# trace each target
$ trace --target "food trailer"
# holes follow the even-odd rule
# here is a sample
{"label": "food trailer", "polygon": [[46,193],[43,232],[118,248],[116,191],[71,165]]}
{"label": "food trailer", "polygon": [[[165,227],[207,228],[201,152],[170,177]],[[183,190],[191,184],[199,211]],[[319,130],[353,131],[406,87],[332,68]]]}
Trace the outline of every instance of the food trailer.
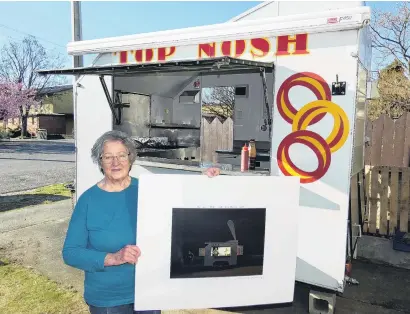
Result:
{"label": "food trailer", "polygon": [[[76,186],[77,198],[87,189],[101,179],[101,174],[90,158],[90,150],[97,137],[109,130],[122,130],[134,138],[138,148],[138,158],[131,169],[131,175],[137,177],[143,173],[171,173],[198,174],[211,165],[220,167],[223,175],[244,175],[299,176],[301,181],[296,279],[301,282],[328,290],[334,294],[343,292],[345,285],[345,264],[349,254],[348,240],[359,236],[361,226],[348,226],[350,179],[364,168],[365,122],[367,85],[371,61],[371,42],[369,34],[370,9],[361,2],[265,2],[229,21],[219,24],[118,37],[68,43],[68,54],[73,55],[98,54],[91,66],[68,69],[42,70],[43,75],[74,75],[78,77],[74,85],[76,162]],[[240,150],[251,139],[255,140],[257,153],[255,170],[240,172]],[[209,101],[210,95],[218,89],[230,94],[231,104],[220,101]],[[204,149],[211,142],[218,144],[209,158]],[[213,119],[218,122],[212,132],[204,127]],[[230,114],[217,113],[230,105]],[[228,121],[232,121],[232,128],[222,127]]]}

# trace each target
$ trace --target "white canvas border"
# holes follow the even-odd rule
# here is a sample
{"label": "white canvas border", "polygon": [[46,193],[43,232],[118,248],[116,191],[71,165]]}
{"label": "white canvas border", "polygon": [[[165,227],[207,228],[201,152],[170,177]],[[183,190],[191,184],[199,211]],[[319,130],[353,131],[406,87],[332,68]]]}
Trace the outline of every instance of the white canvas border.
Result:
{"label": "white canvas border", "polygon": [[[142,254],[136,266],[135,310],[203,309],[208,308],[244,306],[292,302],[294,291],[297,249],[297,231],[300,183],[297,177],[251,176],[220,176],[213,178],[201,175],[142,174],[139,179],[138,216],[137,227],[137,245],[141,248]],[[265,245],[263,275],[251,276],[207,278],[170,279],[171,234],[172,208],[239,208],[266,208]]]}

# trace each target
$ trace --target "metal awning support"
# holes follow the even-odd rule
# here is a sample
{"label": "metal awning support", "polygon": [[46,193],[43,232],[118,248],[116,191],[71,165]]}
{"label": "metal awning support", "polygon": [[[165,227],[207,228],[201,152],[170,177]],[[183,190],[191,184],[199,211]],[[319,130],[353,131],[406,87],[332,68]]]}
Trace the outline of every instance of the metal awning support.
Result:
{"label": "metal awning support", "polygon": [[120,124],[122,108],[129,107],[129,104],[122,103],[117,97],[111,98],[110,94],[103,76],[108,76],[125,77],[141,75],[155,75],[168,73],[168,74],[185,72],[196,72],[200,75],[228,74],[251,73],[260,72],[262,76],[265,102],[267,109],[267,117],[265,120],[265,127],[269,124],[269,135],[271,132],[271,121],[267,93],[266,72],[272,72],[274,67],[273,63],[269,63],[239,59],[228,57],[220,57],[216,58],[212,58],[181,61],[173,61],[158,63],[129,64],[100,66],[83,67],[64,69],[41,70],[37,72],[41,75],[73,75],[77,76],[86,75],[98,75],[111,110],[115,119],[115,124]]}
{"label": "metal awning support", "polygon": [[128,76],[167,73],[190,72],[197,72],[214,74],[223,71],[250,71],[248,70],[258,71],[261,67],[267,70],[273,70],[273,63],[269,63],[254,61],[239,59],[228,57],[220,57],[216,58],[210,58],[198,60],[173,61],[158,63],[148,63],[128,64],[86,67],[62,69],[40,70],[37,72],[42,75],[95,75]]}
{"label": "metal awning support", "polygon": [[110,95],[103,75],[100,75],[99,78],[105,94],[106,98],[111,110],[115,120],[116,125],[122,124],[121,123],[121,117],[122,109],[126,107],[126,109],[130,107],[129,103],[122,103],[119,98],[117,93],[116,95],[117,97],[113,96],[115,97],[114,102],[112,99]]}
{"label": "metal awning support", "polygon": [[271,139],[272,133],[271,135],[272,129],[272,118],[271,113],[272,115],[271,107],[269,106],[268,93],[266,75],[265,68],[260,67],[261,73],[261,75],[264,95],[265,111],[266,116],[264,120],[264,125],[261,127],[264,127],[266,131],[266,127],[268,124],[269,134],[269,139]]}

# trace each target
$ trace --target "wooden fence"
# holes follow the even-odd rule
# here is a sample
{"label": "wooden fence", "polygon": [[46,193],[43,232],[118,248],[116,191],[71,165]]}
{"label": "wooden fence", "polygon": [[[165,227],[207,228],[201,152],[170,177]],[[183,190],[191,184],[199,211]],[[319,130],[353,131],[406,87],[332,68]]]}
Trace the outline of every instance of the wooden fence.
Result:
{"label": "wooden fence", "polygon": [[396,229],[407,233],[409,229],[410,185],[410,168],[406,167],[384,166],[375,166],[373,167],[366,167],[365,183],[365,189],[367,204],[366,210],[363,214],[364,219],[363,228],[363,232],[367,234],[387,236],[394,236]]}
{"label": "wooden fence", "polygon": [[233,150],[233,119],[229,118],[225,120],[220,119],[216,117],[205,117],[202,119],[201,136],[201,157],[202,161],[217,162],[217,154],[214,152],[217,150]]}
{"label": "wooden fence", "polygon": [[377,119],[371,122],[368,122],[366,128],[366,135],[369,140],[369,144],[366,148],[365,153],[365,165],[370,166],[386,166],[409,167],[410,145],[410,113],[405,113],[399,118],[395,120],[392,119],[386,115],[382,115]]}
{"label": "wooden fence", "polygon": [[369,141],[365,151],[365,163],[366,167],[365,171],[364,190],[366,205],[362,204],[363,224],[363,232],[369,234],[387,236],[393,236],[396,229],[407,233],[409,229],[410,185],[410,113],[407,112],[397,119],[392,119],[386,115],[381,115],[378,119],[368,122],[366,128],[366,135]]}

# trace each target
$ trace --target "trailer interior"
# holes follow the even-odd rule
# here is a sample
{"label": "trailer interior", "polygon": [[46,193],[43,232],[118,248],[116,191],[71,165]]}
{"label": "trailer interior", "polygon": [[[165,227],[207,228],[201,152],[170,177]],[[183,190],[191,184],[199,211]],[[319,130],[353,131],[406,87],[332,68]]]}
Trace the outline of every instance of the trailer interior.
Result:
{"label": "trailer interior", "polygon": [[[97,66],[68,69],[39,71],[43,75],[98,75],[113,117],[112,129],[122,131],[130,135],[136,142],[138,159],[164,165],[173,164],[199,167],[218,166],[227,171],[240,171],[241,147],[252,139],[256,142],[257,153],[255,173],[270,174],[274,64],[225,57],[201,60],[106,66]],[[103,76],[113,76],[112,86],[106,84]]]}

